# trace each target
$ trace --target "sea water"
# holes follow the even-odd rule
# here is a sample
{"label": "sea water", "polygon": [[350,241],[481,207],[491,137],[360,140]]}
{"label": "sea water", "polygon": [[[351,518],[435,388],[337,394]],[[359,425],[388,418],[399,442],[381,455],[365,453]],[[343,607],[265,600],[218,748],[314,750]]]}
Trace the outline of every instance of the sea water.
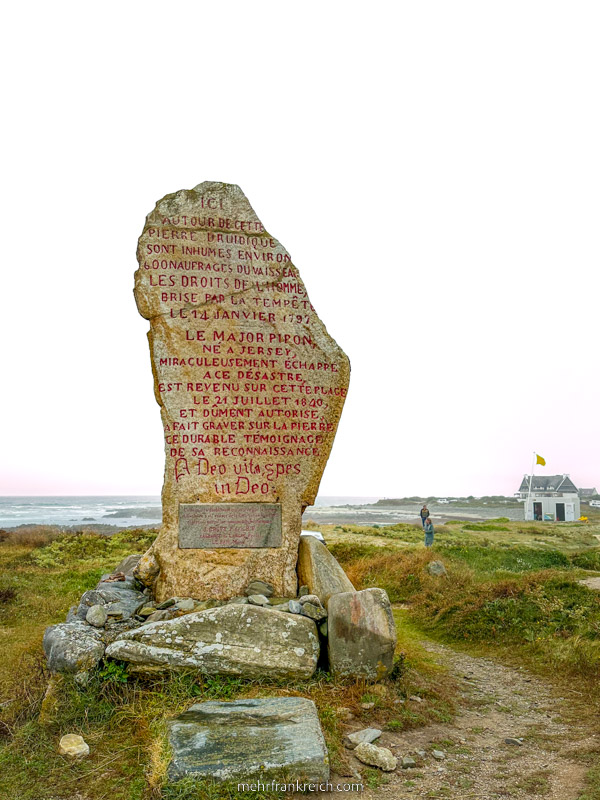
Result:
{"label": "sea water", "polygon": [[[155,527],[160,525],[162,517],[160,496],[34,496],[0,497],[0,529],[36,524],[75,527],[106,525],[113,528],[130,527]],[[401,522],[419,522],[419,512],[421,504],[408,502],[400,506],[373,505],[381,498],[374,496],[318,496],[314,505],[307,508],[303,517],[304,524],[310,521],[321,524],[391,525]],[[511,519],[523,519],[523,508],[493,508],[449,506],[431,503],[429,507],[434,522],[447,518],[478,519],[505,516]]]}

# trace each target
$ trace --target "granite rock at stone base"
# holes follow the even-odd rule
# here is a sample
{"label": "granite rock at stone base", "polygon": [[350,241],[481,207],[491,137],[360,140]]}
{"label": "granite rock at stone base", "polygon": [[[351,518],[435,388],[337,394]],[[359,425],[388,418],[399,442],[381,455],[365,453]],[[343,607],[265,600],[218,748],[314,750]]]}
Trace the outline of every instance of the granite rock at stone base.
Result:
{"label": "granite rock at stone base", "polygon": [[43,639],[43,646],[49,668],[53,673],[77,673],[94,668],[100,660],[104,654],[105,646],[102,640],[100,631],[80,620],[72,622],[58,624],[46,628]]}
{"label": "granite rock at stone base", "polygon": [[298,597],[298,601],[302,606],[306,603],[310,603],[315,605],[321,607],[322,605],[321,601],[317,595],[311,594],[306,594]]}
{"label": "granite rock at stone base", "polygon": [[263,606],[265,607],[270,605],[269,601],[267,597],[263,595],[249,595],[248,598],[248,602],[253,605]]}
{"label": "granite rock at stone base", "polygon": [[99,604],[105,606],[108,616],[113,616],[123,620],[128,619],[136,613],[145,603],[147,599],[143,593],[114,583],[108,583],[97,589],[87,591],[82,595],[77,612],[77,617],[84,620],[90,607]]}
{"label": "granite rock at stone base", "polygon": [[233,604],[192,613],[169,621],[147,623],[136,629],[124,633],[108,646],[106,653],[108,657],[129,662],[130,670],[141,672],[194,669],[204,674],[238,675],[251,678],[269,677],[276,678],[308,678],[315,672],[319,654],[319,641],[315,623],[306,617],[275,613],[269,609],[258,606]]}
{"label": "granite rock at stone base", "polygon": [[274,594],[274,587],[270,584],[260,580],[252,580],[245,591],[245,596],[256,595],[263,595],[268,598]]}
{"label": "granite rock at stone base", "polygon": [[302,604],[302,609],[301,614],[314,620],[317,622],[327,618],[327,612],[322,606],[309,603]]}
{"label": "granite rock at stone base", "polygon": [[[300,274],[282,244],[266,230],[238,185],[207,182],[163,197],[148,215],[138,243],[138,264],[134,292],[138,310],[150,322],[149,340],[155,391],[165,434],[165,469],[162,495],[163,521],[159,535],[133,572],[145,585],[153,585],[157,601],[172,595],[225,599],[242,594],[253,579],[270,583],[276,596],[295,597],[297,586],[296,565],[302,510],[313,503],[332,446],[348,388],[350,369],[348,358],[327,331],[311,304]],[[203,547],[201,537],[194,548],[179,546],[181,506],[219,503],[241,505],[279,504],[281,537],[273,547],[260,546],[252,535],[259,529],[219,533],[223,546]],[[208,261],[195,259],[200,252],[213,253]],[[290,402],[289,416],[274,413],[288,411],[281,394]],[[290,424],[307,426],[293,431],[289,442]],[[173,447],[174,431],[180,431],[178,445]],[[225,365],[226,378],[215,378]]]}
{"label": "granite rock at stone base", "polygon": [[[356,591],[340,565],[324,544],[313,537],[305,536],[300,539],[297,568],[299,582],[308,586],[310,593],[316,595],[325,606],[330,596],[339,593]],[[300,599],[304,601],[306,594]]]}
{"label": "granite rock at stone base", "polygon": [[[160,566],[156,558],[152,553],[151,549],[142,556],[133,572],[134,577],[138,580],[145,586],[149,587],[153,587],[160,572]],[[165,599],[168,595],[165,594],[161,599]]]}
{"label": "granite rock at stone base", "polygon": [[121,590],[125,589],[138,591],[139,587],[139,582],[134,578],[130,576],[127,576],[122,579],[116,580],[110,580],[110,574],[103,575],[101,579],[95,587],[95,590],[108,589],[116,587]]}
{"label": "granite rock at stone base", "polygon": [[59,755],[67,755],[74,758],[80,758],[88,755],[90,751],[89,746],[81,736],[76,734],[67,734],[62,736],[59,743]]}
{"label": "granite rock at stone base", "polygon": [[359,760],[368,765],[377,767],[385,771],[392,771],[396,769],[397,765],[397,759],[389,749],[377,746],[366,742],[362,742],[353,750],[354,754]]}
{"label": "granite rock at stone base", "polygon": [[328,602],[328,655],[330,668],[335,675],[359,677],[380,680],[392,671],[397,635],[391,607],[386,591],[375,588],[355,592],[348,592],[332,595]]}
{"label": "granite rock at stone base", "polygon": [[138,564],[143,554],[132,554],[125,557],[115,568],[111,574],[123,573],[126,577],[134,577],[134,571]]}
{"label": "granite rock at stone base", "polygon": [[106,606],[99,604],[90,607],[86,615],[86,622],[96,628],[103,628],[107,620],[107,616]]}
{"label": "granite rock at stone base", "polygon": [[345,737],[345,745],[351,749],[363,742],[371,743],[381,736],[382,732],[381,730],[374,728],[365,728],[350,734]]}
{"label": "granite rock at stone base", "polygon": [[191,598],[182,598],[177,600],[175,607],[178,611],[185,612],[193,611],[195,607],[195,601]]}
{"label": "granite rock at stone base", "polygon": [[444,565],[441,561],[431,561],[427,566],[427,570],[430,575],[438,577],[445,576],[448,574]]}
{"label": "granite rock at stone base", "polygon": [[168,772],[170,781],[176,781],[188,775],[222,781],[228,780],[251,781],[259,777],[260,781],[277,779],[293,782],[321,783],[329,780],[329,760],[315,705],[312,701],[301,697],[271,697],[227,702],[206,702],[197,704],[167,723],[173,756]]}
{"label": "granite rock at stone base", "polygon": [[154,622],[171,620],[179,617],[180,616],[176,609],[172,608],[161,610],[157,610],[149,614],[146,618],[145,623],[154,623]]}
{"label": "granite rock at stone base", "polygon": [[302,605],[297,601],[292,599],[292,600],[288,601],[288,609],[289,613],[294,614],[301,614],[302,609]]}

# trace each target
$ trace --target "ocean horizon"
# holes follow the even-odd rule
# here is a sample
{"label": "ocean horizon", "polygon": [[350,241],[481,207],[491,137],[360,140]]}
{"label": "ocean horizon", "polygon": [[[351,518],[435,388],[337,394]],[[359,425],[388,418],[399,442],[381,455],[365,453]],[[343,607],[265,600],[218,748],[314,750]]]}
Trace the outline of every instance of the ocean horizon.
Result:
{"label": "ocean horizon", "polygon": [[[162,522],[161,498],[157,495],[35,495],[13,496],[0,496],[0,529],[12,528],[24,525],[35,525],[76,526],[85,524],[94,525],[107,525],[119,527],[135,527],[156,525]],[[365,506],[376,502],[381,497],[319,496],[305,514],[315,509],[335,508],[342,506]]]}
{"label": "ocean horizon", "polygon": [[[162,520],[161,499],[156,495],[38,495],[34,496],[0,496],[0,529],[13,529],[21,526],[46,525],[79,530],[85,527],[102,532],[113,533],[120,528],[158,527]],[[373,525],[391,525],[403,522],[418,523],[420,503],[408,501],[394,506],[374,505],[377,501],[387,499],[382,496],[337,496],[319,495],[314,504],[306,509],[303,516],[303,523]],[[445,519],[458,518],[470,520],[495,518],[501,515],[513,520],[523,520],[523,508],[491,508],[461,506],[457,504],[443,505],[433,502],[429,504],[432,520],[440,525]]]}

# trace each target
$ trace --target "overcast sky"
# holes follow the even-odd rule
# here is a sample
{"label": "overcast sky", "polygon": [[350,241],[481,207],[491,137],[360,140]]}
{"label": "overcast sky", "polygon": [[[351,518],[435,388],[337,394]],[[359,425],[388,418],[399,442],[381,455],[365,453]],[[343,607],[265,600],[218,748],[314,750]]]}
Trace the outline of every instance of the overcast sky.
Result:
{"label": "overcast sky", "polygon": [[533,449],[547,458],[540,474],[569,473],[578,486],[600,486],[600,302],[598,221],[600,217],[600,7],[597,2],[260,2],[109,2],[98,4],[67,2],[10,4],[3,13],[1,58],[3,76],[1,394],[0,494],[158,494],[162,485],[163,439],[158,407],[154,399],[145,321],[138,313],[132,295],[136,245],[146,215],[161,196],[211,179],[240,184],[266,228],[290,251],[318,314],[353,363],[349,396],[321,487],[321,495],[512,494],[529,468]]}

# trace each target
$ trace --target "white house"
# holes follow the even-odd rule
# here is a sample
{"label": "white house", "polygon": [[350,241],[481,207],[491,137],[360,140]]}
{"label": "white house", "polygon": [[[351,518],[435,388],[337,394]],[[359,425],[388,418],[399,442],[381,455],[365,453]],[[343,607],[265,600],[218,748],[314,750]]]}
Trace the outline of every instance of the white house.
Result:
{"label": "white house", "polygon": [[533,476],[530,483],[530,475],[525,475],[517,495],[524,503],[524,514],[526,520],[560,521],[574,521],[580,517],[580,500],[577,488],[567,474],[551,476]]}

